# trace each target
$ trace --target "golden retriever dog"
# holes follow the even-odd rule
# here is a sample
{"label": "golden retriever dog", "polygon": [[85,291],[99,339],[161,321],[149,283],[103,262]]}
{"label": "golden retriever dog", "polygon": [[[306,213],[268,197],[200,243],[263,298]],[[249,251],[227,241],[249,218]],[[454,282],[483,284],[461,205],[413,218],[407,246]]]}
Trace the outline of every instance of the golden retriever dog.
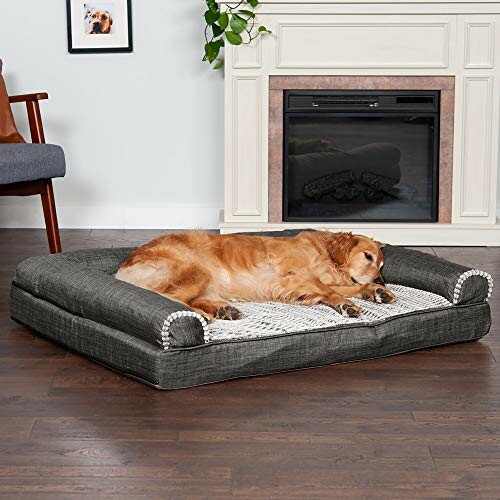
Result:
{"label": "golden retriever dog", "polygon": [[273,301],[287,303],[300,303],[305,305],[326,304],[345,317],[358,317],[362,309],[346,298],[356,297],[381,303],[391,303],[395,298],[394,294],[386,288],[380,272],[383,262],[382,245],[368,237],[346,233],[316,232],[303,232],[292,238],[242,235],[212,235],[200,230],[185,233],[164,235],[135,250],[119,269],[116,278],[185,304],[202,315],[210,322],[215,318],[229,320],[241,319],[243,314],[229,302],[256,301]]}
{"label": "golden retriever dog", "polygon": [[111,14],[109,12],[101,10],[95,10],[89,13],[89,24],[90,30],[87,34],[110,34],[113,21]]}

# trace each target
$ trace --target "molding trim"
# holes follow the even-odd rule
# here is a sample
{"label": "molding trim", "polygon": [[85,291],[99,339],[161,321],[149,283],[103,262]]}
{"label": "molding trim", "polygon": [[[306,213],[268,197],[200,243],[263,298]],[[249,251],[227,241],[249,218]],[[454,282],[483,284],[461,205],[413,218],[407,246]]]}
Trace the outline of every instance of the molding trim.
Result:
{"label": "molding trim", "polygon": [[[491,157],[492,123],[491,109],[493,96],[493,76],[465,76],[463,82],[464,86],[463,95],[462,136],[461,161],[460,217],[487,217],[491,214],[489,208],[490,202]],[[470,82],[487,82],[487,106],[484,115],[484,119],[486,130],[484,136],[484,147],[485,161],[483,166],[484,174],[483,192],[481,197],[482,203],[482,209],[477,211],[466,209],[467,178],[466,169],[473,170],[474,166],[466,164],[471,133],[467,133],[467,127],[470,121],[467,116],[471,104],[470,91]]]}
{"label": "molding trim", "polygon": [[[258,69],[262,67],[262,37],[260,36],[250,45],[231,46],[233,54],[232,58],[233,64],[233,69]],[[243,51],[247,52],[252,51],[255,55],[255,63],[247,62],[240,62],[240,56]],[[255,28],[259,27],[256,23]]]}
{"label": "molding trim", "polygon": [[[492,69],[494,65],[494,21],[469,22],[465,21],[465,44],[464,48],[465,52],[464,57],[464,69]],[[471,62],[470,52],[471,44],[471,29],[476,27],[484,27],[488,28],[488,45],[487,50],[489,63],[477,63]]]}
{"label": "molding trim", "polygon": [[[332,22],[328,23],[308,22],[288,22],[278,23],[277,28],[277,40],[276,69],[325,69],[334,67],[338,69],[438,69],[449,68],[450,38],[450,29],[448,21],[413,22],[399,21],[387,22],[389,21],[379,22]],[[347,64],[340,64],[334,61],[330,63],[320,64],[309,64],[306,62],[299,62],[287,63],[283,61],[283,46],[284,40],[283,33],[283,29],[288,27],[303,28],[334,27],[347,27],[351,28],[360,27],[377,28],[400,27],[406,28],[417,27],[443,27],[443,34],[442,63],[419,63],[415,64],[395,63],[378,63],[369,64],[357,61]]]}
{"label": "molding trim", "polygon": [[[233,202],[232,216],[260,216],[262,213],[262,158],[261,154],[262,150],[262,102],[261,79],[260,75],[254,76],[237,76],[233,77],[233,100],[232,104],[233,112],[233,124],[232,128],[233,134],[233,145],[232,154],[233,176],[231,189]],[[240,147],[239,133],[241,132],[240,127],[240,117],[238,112],[239,98],[239,94],[238,83],[242,81],[254,81],[256,86],[256,100],[258,101],[253,104],[245,101],[246,108],[255,110],[256,116],[255,123],[251,124],[251,128],[255,131],[256,139],[254,142],[256,163],[255,161],[255,186],[253,186],[255,197],[255,210],[242,210],[238,208],[238,187],[240,186],[239,175],[241,166],[238,158],[238,154]],[[252,190],[252,185],[247,187]]]}

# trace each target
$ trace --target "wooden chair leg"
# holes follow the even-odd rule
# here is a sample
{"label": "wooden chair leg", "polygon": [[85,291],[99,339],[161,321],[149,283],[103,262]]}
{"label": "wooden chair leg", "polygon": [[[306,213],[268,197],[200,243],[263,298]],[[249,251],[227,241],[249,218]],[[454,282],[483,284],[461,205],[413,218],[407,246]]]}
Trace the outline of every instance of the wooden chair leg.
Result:
{"label": "wooden chair leg", "polygon": [[59,232],[57,217],[54,194],[51,179],[45,181],[45,188],[41,195],[44,216],[50,252],[53,253],[59,253],[62,251]]}

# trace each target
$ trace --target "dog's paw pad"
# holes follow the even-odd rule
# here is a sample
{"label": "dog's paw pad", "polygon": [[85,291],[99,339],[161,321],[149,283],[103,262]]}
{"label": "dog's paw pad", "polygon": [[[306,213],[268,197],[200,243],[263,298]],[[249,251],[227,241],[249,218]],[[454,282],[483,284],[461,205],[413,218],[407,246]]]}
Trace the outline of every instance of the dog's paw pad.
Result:
{"label": "dog's paw pad", "polygon": [[395,299],[395,295],[387,289],[385,288],[377,288],[374,293],[374,298],[375,302],[380,303],[385,303],[385,304],[393,302]]}
{"label": "dog's paw pad", "polygon": [[345,303],[339,305],[335,307],[335,310],[344,317],[355,318],[359,317],[360,314],[362,309],[359,307],[351,303]]}
{"label": "dog's paw pad", "polygon": [[228,305],[229,306],[222,307],[217,311],[216,316],[218,319],[227,320],[238,320],[242,318],[243,316],[241,312],[236,308]]}

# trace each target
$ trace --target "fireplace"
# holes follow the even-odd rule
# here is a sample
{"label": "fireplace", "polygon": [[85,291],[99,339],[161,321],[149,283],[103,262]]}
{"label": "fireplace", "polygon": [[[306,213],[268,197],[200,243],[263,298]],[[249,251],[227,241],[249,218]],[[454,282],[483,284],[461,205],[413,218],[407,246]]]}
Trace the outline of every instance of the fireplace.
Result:
{"label": "fireplace", "polygon": [[[500,52],[492,49],[500,44],[500,0],[493,0],[487,11],[469,3],[455,3],[453,13],[445,1],[409,5],[399,2],[361,2],[341,3],[331,0],[321,2],[266,0],[259,7],[259,20],[274,33],[245,45],[231,47],[225,54],[224,204],[220,228],[223,233],[309,229],[359,232],[388,243],[408,245],[500,245],[500,224],[496,218],[500,109]],[[392,116],[375,116],[383,111],[381,104],[368,100],[366,110],[346,110],[351,116],[336,123],[326,115],[344,113],[340,110],[321,111],[322,101],[312,108],[292,110],[286,102],[292,91],[307,91],[320,97],[333,91],[350,91],[363,97],[380,97],[386,92],[433,92],[438,95],[435,106],[427,110],[403,109],[408,115],[397,122],[395,109],[387,110]],[[307,198],[304,179],[294,183],[290,158],[297,155],[297,142],[303,155],[335,156],[366,153],[370,165],[355,174],[349,164],[324,183],[307,182]],[[310,135],[299,114],[309,112],[314,115],[315,135],[310,141],[299,138]],[[330,174],[329,165],[313,181]],[[387,165],[393,155],[400,155],[399,162]],[[353,134],[369,125],[373,131]],[[290,152],[293,133],[299,136]],[[321,128],[326,131],[327,139],[316,133]],[[382,125],[395,132],[380,133]],[[351,139],[347,140],[343,131],[349,132]],[[312,153],[303,149],[314,145]],[[420,113],[434,115],[424,118]]]}
{"label": "fireplace", "polygon": [[367,221],[380,222],[436,222],[438,218],[440,91],[418,90],[286,90],[284,94],[283,127],[283,220],[293,222]]}
{"label": "fireplace", "polygon": [[269,117],[268,219],[270,223],[314,226],[353,227],[357,224],[405,224],[409,228],[422,224],[449,223],[451,219],[455,82],[453,77],[309,76],[270,76]]}

